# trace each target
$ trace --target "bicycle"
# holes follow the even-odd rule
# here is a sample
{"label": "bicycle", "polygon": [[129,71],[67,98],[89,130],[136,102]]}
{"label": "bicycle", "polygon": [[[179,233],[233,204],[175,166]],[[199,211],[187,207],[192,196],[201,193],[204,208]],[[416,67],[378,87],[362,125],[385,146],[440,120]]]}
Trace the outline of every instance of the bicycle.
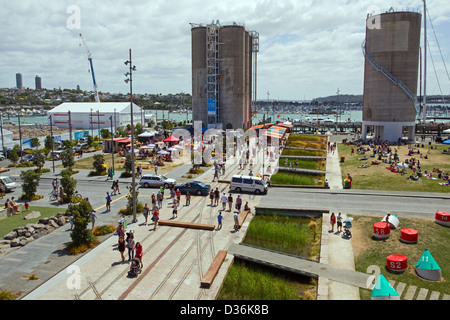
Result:
{"label": "bicycle", "polygon": [[57,191],[53,190],[54,191],[50,192],[50,198],[49,196],[50,201],[55,201],[59,198],[58,197]]}

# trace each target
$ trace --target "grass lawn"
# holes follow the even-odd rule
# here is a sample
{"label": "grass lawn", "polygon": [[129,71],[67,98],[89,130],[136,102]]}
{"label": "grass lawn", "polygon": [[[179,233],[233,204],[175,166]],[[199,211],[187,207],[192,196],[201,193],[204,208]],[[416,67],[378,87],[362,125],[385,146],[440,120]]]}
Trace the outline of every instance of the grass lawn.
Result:
{"label": "grass lawn", "polygon": [[[434,180],[423,177],[418,181],[413,181],[407,178],[412,173],[412,169],[407,169],[407,174],[403,175],[387,170],[388,164],[371,165],[371,161],[376,159],[370,157],[371,152],[366,152],[368,160],[359,161],[364,155],[357,155],[355,145],[355,154],[351,156],[351,151],[352,145],[348,146],[345,144],[337,144],[339,155],[345,155],[345,163],[340,163],[343,180],[349,172],[352,177],[352,188],[356,189],[377,190],[391,190],[419,192],[438,192],[445,193],[450,192],[450,186],[443,186],[438,183],[442,180]],[[418,148],[423,155],[429,151],[428,159],[420,158],[420,155],[414,153],[414,158],[419,159],[423,172],[425,168],[429,171],[436,167],[445,171],[450,171],[450,155],[442,154],[442,150],[449,147],[442,145],[438,145],[438,149],[429,150],[428,145],[423,148]],[[412,157],[407,157],[408,151],[408,146],[397,146],[400,163]],[[358,168],[358,166],[364,165],[367,161],[369,168]]]}
{"label": "grass lawn", "polygon": [[[293,274],[236,259],[235,259],[225,278],[218,300],[316,300],[317,279]],[[255,216],[251,221],[243,243],[268,249],[318,260],[320,249],[321,218],[293,217],[279,215],[273,214]]]}
{"label": "grass lawn", "polygon": [[316,151],[312,150],[296,149],[288,148],[286,148],[282,150],[281,158],[283,155],[288,156],[319,156],[324,157],[327,155],[326,151],[322,151],[318,150]]}
{"label": "grass lawn", "polygon": [[[400,218],[400,228],[391,230],[390,237],[384,240],[377,240],[373,239],[373,224],[377,222],[381,221],[382,217],[365,216],[353,216],[352,241],[353,251],[354,249],[356,271],[366,273],[369,266],[374,265],[378,266],[386,279],[411,285],[417,286],[418,289],[423,288],[443,293],[450,294],[450,283],[447,281],[450,277],[450,256],[448,252],[450,240],[450,228],[435,224],[434,219]],[[426,248],[427,248],[441,268],[443,281],[432,281],[426,280],[418,276],[415,271],[415,266]],[[386,267],[386,257],[392,254],[401,254],[407,256],[408,269],[401,274],[390,272]],[[399,240],[401,228],[411,228],[416,229],[419,233],[417,244],[405,244]],[[361,299],[371,299],[371,291],[366,289],[361,289]]]}
{"label": "grass lawn", "polygon": [[[0,238],[2,238],[7,234],[16,228],[24,226],[31,223],[36,223],[42,218],[54,216],[58,213],[64,213],[66,209],[62,208],[43,207],[31,206],[28,209],[28,211],[24,211],[23,205],[21,211],[18,215],[14,215],[10,217],[6,217],[0,220]],[[32,211],[38,211],[42,214],[40,217],[28,220],[24,220],[24,216]]]}
{"label": "grass lawn", "polygon": [[253,218],[250,224],[243,243],[289,254],[295,255],[314,260],[318,260],[320,248],[320,238],[321,218],[292,217],[290,216],[269,214],[267,215],[258,215]]}
{"label": "grass lawn", "polygon": [[[321,160],[302,160],[298,159],[286,158],[281,157],[279,160],[279,166],[280,168],[285,166],[285,160],[287,159],[288,168],[292,163],[294,167],[295,168],[309,169],[320,170],[326,170],[326,161],[325,159]],[[298,167],[294,164],[298,161]]]}
{"label": "grass lawn", "polygon": [[315,175],[299,173],[289,172],[278,171],[277,173],[271,176],[270,182],[271,184],[290,185],[298,185],[319,186],[323,186],[325,177],[324,175]]}
{"label": "grass lawn", "polygon": [[313,278],[309,278],[298,275],[284,273],[237,259],[235,259],[232,265],[229,269],[217,300],[315,300],[316,296],[317,281]]}

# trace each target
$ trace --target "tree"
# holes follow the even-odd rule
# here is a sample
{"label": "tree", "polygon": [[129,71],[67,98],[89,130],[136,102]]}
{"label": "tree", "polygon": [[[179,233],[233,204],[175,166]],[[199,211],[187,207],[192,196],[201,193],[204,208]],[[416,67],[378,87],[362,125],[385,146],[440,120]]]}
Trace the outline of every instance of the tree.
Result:
{"label": "tree", "polygon": [[71,199],[74,194],[75,194],[77,182],[71,175],[71,171],[66,169],[61,171],[61,177],[62,175],[61,181],[61,185],[67,198],[67,199]]}
{"label": "tree", "polygon": [[37,167],[38,167],[38,170],[41,170],[45,163],[46,159],[45,154],[40,150],[35,150],[34,152],[33,150],[33,155],[35,155],[35,159],[31,162]]}
{"label": "tree", "polygon": [[61,155],[62,163],[63,167],[72,171],[72,169],[75,164],[75,163],[72,146],[62,152]]}
{"label": "tree", "polygon": [[8,152],[8,157],[11,162],[13,162],[14,166],[19,161],[19,157],[17,152],[16,149],[13,149]]}
{"label": "tree", "polygon": [[100,173],[104,171],[104,156],[101,154],[97,154],[93,156],[94,160],[93,163],[93,167],[96,172],[96,174],[102,174]]}
{"label": "tree", "polygon": [[91,230],[87,228],[88,224],[91,219],[90,214],[93,210],[92,206],[85,200],[82,200],[79,204],[75,204],[70,206],[67,210],[65,215],[71,215],[73,219],[74,224],[74,228],[71,234],[72,242],[71,246],[76,247],[84,244],[88,245],[96,241],[96,237],[93,235]]}
{"label": "tree", "polygon": [[38,185],[39,185],[40,177],[40,173],[37,173],[33,170],[26,170],[28,171],[23,171],[20,173],[20,177],[23,182],[22,185],[22,190],[26,199],[28,199],[32,200],[36,193]]}
{"label": "tree", "polygon": [[40,142],[38,138],[36,137],[37,138],[33,138],[33,140],[31,142],[32,147],[34,147],[38,148],[40,146]]}

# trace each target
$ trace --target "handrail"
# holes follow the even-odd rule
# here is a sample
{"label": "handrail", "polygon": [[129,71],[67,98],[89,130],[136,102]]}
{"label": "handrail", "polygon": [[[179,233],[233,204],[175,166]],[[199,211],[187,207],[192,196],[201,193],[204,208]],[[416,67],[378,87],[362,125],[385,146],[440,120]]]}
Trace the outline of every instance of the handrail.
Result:
{"label": "handrail", "polygon": [[365,41],[361,45],[363,53],[364,56],[375,69],[376,70],[380,72],[401,89],[408,97],[413,103],[416,110],[416,116],[420,114],[420,106],[417,100],[417,97],[408,89],[404,83],[397,79],[391,74],[386,70],[375,62],[370,55],[366,52]]}

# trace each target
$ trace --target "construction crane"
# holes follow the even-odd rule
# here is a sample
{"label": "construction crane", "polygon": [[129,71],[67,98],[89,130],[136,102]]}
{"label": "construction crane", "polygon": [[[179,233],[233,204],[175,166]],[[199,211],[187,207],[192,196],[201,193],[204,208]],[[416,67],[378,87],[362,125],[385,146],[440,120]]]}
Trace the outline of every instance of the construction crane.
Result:
{"label": "construction crane", "polygon": [[98,90],[95,78],[93,66],[92,56],[90,51],[85,40],[84,39],[81,33],[80,32],[80,37],[87,51],[88,59],[90,66],[93,82],[94,88],[95,100],[96,102],[100,102],[98,94]]}

